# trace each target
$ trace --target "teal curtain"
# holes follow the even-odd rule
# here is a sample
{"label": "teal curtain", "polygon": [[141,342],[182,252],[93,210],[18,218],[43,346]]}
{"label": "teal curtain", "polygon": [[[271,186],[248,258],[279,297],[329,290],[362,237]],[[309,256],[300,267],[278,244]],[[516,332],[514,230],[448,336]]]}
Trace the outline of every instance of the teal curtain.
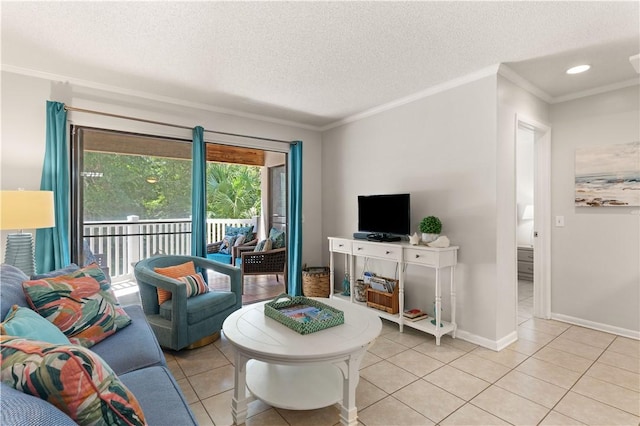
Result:
{"label": "teal curtain", "polygon": [[69,180],[69,154],[67,148],[66,127],[67,114],[63,103],[47,101],[46,106],[46,145],[40,189],[54,192],[55,222],[56,226],[52,228],[36,229],[36,268],[38,273],[47,272],[64,267],[70,263],[69,240],[70,187]]}
{"label": "teal curtain", "polygon": [[288,262],[287,266],[288,292],[291,295],[298,296],[302,295],[302,185],[302,141],[297,141],[290,146],[288,168],[289,187],[288,190],[289,197],[288,210],[288,221],[289,225],[287,246],[288,248]]}
{"label": "teal curtain", "polygon": [[204,137],[203,136],[204,130],[202,126],[198,126],[193,129],[192,160],[192,256],[206,257],[206,161]]}

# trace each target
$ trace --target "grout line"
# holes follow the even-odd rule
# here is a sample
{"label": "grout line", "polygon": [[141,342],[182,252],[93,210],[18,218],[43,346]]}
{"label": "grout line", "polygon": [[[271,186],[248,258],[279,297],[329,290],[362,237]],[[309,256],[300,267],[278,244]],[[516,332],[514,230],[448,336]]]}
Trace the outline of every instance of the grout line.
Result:
{"label": "grout line", "polygon": [[[459,369],[449,364],[465,355],[473,352],[477,347],[470,351],[466,351],[444,343],[445,346],[455,349],[463,353],[464,354],[448,362],[444,362],[425,353],[423,353],[414,349],[417,345],[407,348],[399,353],[403,353],[409,350],[413,350],[420,354],[428,357],[443,364],[443,365],[422,376],[417,376],[417,379],[413,381],[392,393],[388,393],[377,386],[372,382],[364,378],[369,384],[384,393],[384,396],[379,400],[373,402],[358,412],[360,412],[365,410],[385,399],[390,397],[397,402],[424,417],[431,420],[429,417],[424,415],[393,396],[393,394],[419,380],[424,380],[430,384],[464,401],[462,405],[442,419],[438,424],[451,416],[469,404],[478,409],[487,413],[508,423],[509,422],[497,415],[473,404],[472,400],[482,393],[489,389],[493,386],[497,387],[538,405],[542,406],[541,404],[528,398],[515,393],[496,384],[505,376],[513,371],[516,371],[516,368],[529,359],[534,357],[534,355],[551,344],[551,343],[573,327],[574,326],[570,326],[552,339],[552,340],[542,345],[540,348],[530,355],[515,351],[519,354],[527,357],[524,360],[513,368],[504,365],[481,357],[484,361],[485,360],[510,369],[505,374],[501,376],[493,382],[488,382],[485,380],[472,374]],[[425,379],[425,377],[443,368],[445,366],[449,366],[489,384],[488,386],[477,394],[469,399],[468,401],[429,381]],[[575,386],[580,380],[589,370],[604,354],[611,346],[615,340],[615,339],[607,345],[607,346],[597,358],[590,363],[588,367],[573,384],[551,408],[543,407],[548,410],[545,416],[540,421],[540,422],[544,421],[557,406]],[[404,368],[389,361],[388,359],[398,354],[391,355],[390,357],[382,358],[372,352],[370,353],[381,359],[379,361],[370,365],[365,368],[375,365],[383,361],[386,361],[395,366],[415,376],[415,374]],[[580,394],[578,394],[584,397],[593,400],[621,411],[627,413],[626,411],[590,397]],[[293,426],[277,409],[272,407],[279,416],[290,426]],[[557,387],[563,388],[547,381],[520,371],[519,372],[532,377],[543,382],[552,384]],[[551,348],[568,354],[574,356],[580,356],[555,348]],[[215,348],[228,360],[225,353],[217,347]],[[400,344],[392,340],[381,335],[385,339],[394,344]],[[578,420],[559,412],[556,412],[560,414],[578,422]],[[566,369],[566,368],[553,363],[549,363],[555,366]],[[198,396],[198,402],[204,407],[202,401]],[[359,423],[366,425],[361,419],[358,419]],[[184,374],[185,378],[189,379],[188,375]],[[210,421],[213,421],[209,415]],[[178,367],[182,369],[178,363]],[[186,382],[190,384],[190,380]],[[205,407],[205,412],[208,414]]]}

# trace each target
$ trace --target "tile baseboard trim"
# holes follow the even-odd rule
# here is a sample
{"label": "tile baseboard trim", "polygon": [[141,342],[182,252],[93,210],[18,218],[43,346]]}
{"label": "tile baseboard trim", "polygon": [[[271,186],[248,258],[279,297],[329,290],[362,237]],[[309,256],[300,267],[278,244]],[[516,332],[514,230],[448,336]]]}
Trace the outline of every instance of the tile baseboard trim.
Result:
{"label": "tile baseboard trim", "polygon": [[456,338],[470,342],[491,350],[495,351],[499,351],[505,348],[517,340],[517,331],[513,331],[506,336],[496,341],[488,339],[484,337],[462,330],[458,329],[456,332]]}
{"label": "tile baseboard trim", "polygon": [[640,331],[633,330],[595,322],[580,318],[570,316],[562,314],[552,313],[551,318],[558,321],[580,326],[621,336],[637,340],[640,340]]}

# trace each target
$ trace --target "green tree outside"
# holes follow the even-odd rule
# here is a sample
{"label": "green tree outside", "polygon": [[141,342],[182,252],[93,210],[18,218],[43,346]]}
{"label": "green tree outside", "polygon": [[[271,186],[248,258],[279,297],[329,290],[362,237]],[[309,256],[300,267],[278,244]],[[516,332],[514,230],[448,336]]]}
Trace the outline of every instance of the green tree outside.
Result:
{"label": "green tree outside", "polygon": [[[84,171],[92,173],[84,178],[84,221],[124,220],[128,215],[136,215],[143,219],[167,219],[188,218],[191,214],[191,160],[94,152],[84,152]],[[207,209],[209,218],[248,218],[261,213],[260,167],[218,163],[208,163],[207,168]]]}

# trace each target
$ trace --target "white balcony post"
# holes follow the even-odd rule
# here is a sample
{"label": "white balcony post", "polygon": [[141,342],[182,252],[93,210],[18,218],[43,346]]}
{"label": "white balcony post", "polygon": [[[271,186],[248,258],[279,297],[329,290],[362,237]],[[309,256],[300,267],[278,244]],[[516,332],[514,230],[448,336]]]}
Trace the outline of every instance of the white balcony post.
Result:
{"label": "white balcony post", "polygon": [[255,215],[257,216],[252,216],[251,221],[253,222],[251,223],[254,227],[254,231],[256,234],[259,230],[259,220],[260,216],[259,216]]}
{"label": "white balcony post", "polygon": [[139,216],[135,215],[130,215],[132,216],[127,216],[127,222],[130,222],[132,224],[127,225],[127,229],[126,233],[127,237],[127,261],[126,270],[129,271],[132,265],[140,260],[140,225],[136,222],[139,222]]}

